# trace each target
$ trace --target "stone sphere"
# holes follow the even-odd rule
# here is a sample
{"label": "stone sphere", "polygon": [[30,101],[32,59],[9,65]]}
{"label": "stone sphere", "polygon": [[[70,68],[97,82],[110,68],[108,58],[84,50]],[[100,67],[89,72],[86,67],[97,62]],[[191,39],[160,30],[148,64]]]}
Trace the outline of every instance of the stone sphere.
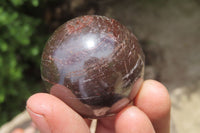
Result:
{"label": "stone sphere", "polygon": [[42,79],[48,92],[64,101],[65,103],[82,116],[86,118],[98,118],[116,114],[130,103],[136,95],[143,81],[144,65],[144,55],[140,45],[134,35],[124,26],[115,20],[104,16],[90,15],[75,18],[65,23],[58,28],[48,40],[42,54],[41,65],[41,73]]}

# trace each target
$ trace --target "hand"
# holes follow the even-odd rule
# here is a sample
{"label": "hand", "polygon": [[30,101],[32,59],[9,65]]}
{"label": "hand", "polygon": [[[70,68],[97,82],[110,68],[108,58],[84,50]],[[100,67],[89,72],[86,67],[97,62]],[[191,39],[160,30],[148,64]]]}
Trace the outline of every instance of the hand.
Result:
{"label": "hand", "polygon": [[[96,133],[156,133],[169,133],[170,121],[170,109],[171,105],[169,95],[166,88],[160,83],[156,81],[152,80],[146,80],[143,84],[139,92],[134,100],[134,106],[129,106],[124,109],[115,116],[98,119]],[[67,105],[63,102],[57,98],[49,94],[43,93],[39,93],[30,97],[27,102],[27,109],[33,121],[36,125],[39,130],[43,133],[90,133],[89,127],[92,120],[84,119]]]}

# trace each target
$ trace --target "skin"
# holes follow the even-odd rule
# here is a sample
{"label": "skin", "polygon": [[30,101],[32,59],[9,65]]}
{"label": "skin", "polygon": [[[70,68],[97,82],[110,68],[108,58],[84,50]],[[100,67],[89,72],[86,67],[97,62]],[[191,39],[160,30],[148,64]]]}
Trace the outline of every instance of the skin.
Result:
{"label": "skin", "polygon": [[[170,125],[170,110],[171,106],[170,99],[167,89],[160,83],[156,81],[152,80],[145,80],[139,92],[133,102],[134,104],[127,107],[114,116],[98,119],[96,133],[156,133],[169,133]],[[57,98],[49,94],[43,93],[38,93],[30,97],[27,102],[27,110],[36,126],[42,133],[88,133],[90,132],[89,128],[91,121],[87,119],[84,119],[67,105],[63,102]]]}

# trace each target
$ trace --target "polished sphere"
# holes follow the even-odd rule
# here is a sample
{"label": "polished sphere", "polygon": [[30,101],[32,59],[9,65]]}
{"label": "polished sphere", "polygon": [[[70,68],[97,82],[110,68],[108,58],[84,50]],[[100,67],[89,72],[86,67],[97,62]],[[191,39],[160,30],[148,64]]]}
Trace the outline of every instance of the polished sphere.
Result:
{"label": "polished sphere", "polygon": [[82,116],[88,118],[97,118],[115,114],[117,113],[131,102],[137,93],[143,80],[144,66],[144,55],[136,37],[124,26],[117,21],[103,16],[89,15],[87,16],[78,17],[65,23],[57,29],[49,39],[45,47],[42,55],[41,68],[42,78],[48,91],[63,101]]}

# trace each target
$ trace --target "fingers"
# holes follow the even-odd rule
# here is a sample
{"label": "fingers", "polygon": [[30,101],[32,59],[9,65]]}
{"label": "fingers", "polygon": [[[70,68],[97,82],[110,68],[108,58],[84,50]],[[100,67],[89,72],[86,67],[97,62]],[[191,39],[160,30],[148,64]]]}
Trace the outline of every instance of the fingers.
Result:
{"label": "fingers", "polygon": [[132,106],[129,106],[122,110],[120,113],[115,116],[103,118],[98,120],[97,131],[97,133],[155,133],[155,132],[151,123],[151,122],[145,113],[144,113],[136,107]]}
{"label": "fingers", "polygon": [[124,109],[116,116],[109,117],[103,118],[99,120],[98,121],[97,129],[97,133],[134,133],[155,133],[155,132],[151,123],[151,122],[145,113],[144,113],[136,107],[130,106]]}
{"label": "fingers", "polygon": [[148,132],[148,133],[152,132],[161,133],[169,133],[170,122],[170,106],[171,108],[170,98],[166,88],[160,83],[156,81],[152,80],[148,80],[143,83],[143,85],[140,91],[136,97],[134,102],[136,106],[137,107],[130,107],[126,108],[119,113],[116,118],[114,117],[108,117],[98,120],[97,131],[97,133],[101,133],[102,132],[107,133],[111,133],[115,131],[119,133],[127,132]]}
{"label": "fingers", "polygon": [[79,132],[84,133],[88,133],[90,132],[88,127],[84,119],[75,112],[63,102],[57,98],[51,95],[43,93],[39,93],[30,97],[27,102],[27,110],[29,113],[33,121],[41,132],[44,133],[67,133],[65,132],[72,133]]}
{"label": "fingers", "polygon": [[119,113],[116,118],[115,129],[116,133],[155,133],[155,132],[150,120],[149,119],[146,115],[145,113],[144,113],[136,107],[131,106],[126,108]]}
{"label": "fingers", "polygon": [[[102,133],[100,132],[109,133],[115,132],[118,133],[124,133],[122,132],[128,133],[134,132],[147,133],[145,132],[152,133],[154,132],[159,133],[169,133],[170,109],[171,103],[170,105],[170,100],[169,95],[166,88],[160,83],[156,81],[148,80],[143,83],[143,85],[141,89],[136,97],[134,102],[137,107],[128,107],[124,109],[116,116],[103,118],[98,120],[97,133]],[[53,96],[48,94],[40,93],[41,94],[36,94],[29,98],[27,102],[27,109],[32,119],[35,123],[42,133],[57,132],[62,133],[69,132],[77,132],[88,133],[89,129],[86,123],[90,124],[90,121],[85,122],[81,117],[68,106],[63,102],[57,98]]]}
{"label": "fingers", "polygon": [[156,133],[169,133],[170,123],[170,110],[171,106],[170,99],[167,89],[160,83],[156,81],[152,80],[148,80],[144,82],[142,87],[135,99],[135,105],[147,115],[150,119],[155,129]]}

